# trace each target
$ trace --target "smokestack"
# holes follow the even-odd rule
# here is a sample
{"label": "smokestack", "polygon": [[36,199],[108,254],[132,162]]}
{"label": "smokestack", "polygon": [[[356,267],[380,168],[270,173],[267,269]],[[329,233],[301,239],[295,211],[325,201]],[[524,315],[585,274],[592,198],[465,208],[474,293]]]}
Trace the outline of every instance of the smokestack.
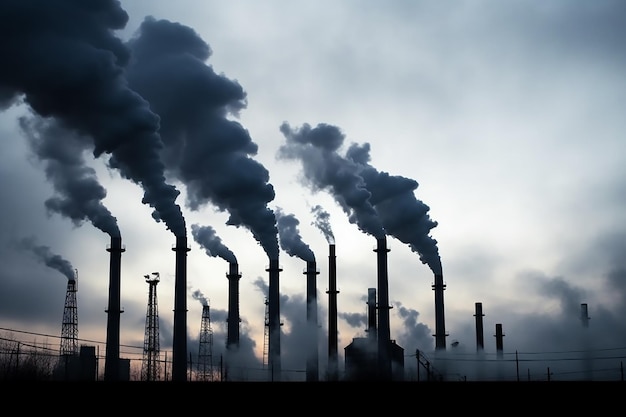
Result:
{"label": "smokestack", "polygon": [[386,244],[386,237],[377,238],[377,248],[374,250],[377,254],[378,305],[378,362],[380,377],[384,380],[391,380],[391,362],[390,345],[391,341],[390,334],[389,301],[388,288],[387,255],[389,251]]}
{"label": "smokestack", "polygon": [[337,310],[337,295],[338,293],[336,285],[336,264],[335,245],[330,243],[329,248],[329,289],[327,293],[329,296],[328,303],[329,307],[328,328],[328,381],[334,381],[338,380],[338,347]]}
{"label": "smokestack", "polygon": [[281,357],[280,334],[280,308],[279,299],[280,295],[279,288],[279,275],[281,271],[278,259],[269,259],[270,265],[266,270],[269,274],[268,320],[269,330],[269,362],[270,376],[272,381],[280,381],[281,375]]}
{"label": "smokestack", "polygon": [[377,329],[377,324],[376,301],[376,288],[368,288],[367,314],[368,322],[368,326],[367,330],[368,334],[368,338],[372,340],[378,340]]}
{"label": "smokestack", "polygon": [[589,326],[589,322],[590,318],[588,315],[588,307],[587,303],[582,303],[581,306],[581,319],[583,326],[583,327],[587,328]]}
{"label": "smokestack", "polygon": [[483,325],[483,319],[484,315],[482,312],[482,302],[475,302],[475,313],[476,331],[476,335],[477,351],[482,351],[484,348]]}
{"label": "smokestack", "polygon": [[187,253],[191,250],[187,246],[187,238],[184,236],[176,236],[176,247],[172,248],[175,253],[176,258],[175,269],[175,289],[174,312],[172,366],[172,381],[187,381],[187,328],[186,319],[187,307],[186,303],[187,297],[187,290],[186,263]]}
{"label": "smokestack", "polygon": [[308,352],[306,364],[306,382],[317,382],[319,379],[319,364],[318,341],[317,297],[316,277],[319,273],[316,267],[316,261],[307,261],[307,267],[305,272],[306,278],[306,308],[307,326]]}
{"label": "smokestack", "polygon": [[126,249],[122,246],[121,237],[111,237],[110,246],[106,249],[110,254],[109,289],[108,299],[107,319],[106,354],[104,379],[107,381],[120,381],[120,335],[121,295],[121,255]]}
{"label": "smokestack", "polygon": [[435,274],[434,281],[432,288],[435,292],[435,316],[436,332],[435,336],[436,340],[436,350],[445,350],[446,346],[446,341],[445,339],[447,335],[445,331],[444,306],[444,301],[443,292],[446,286],[443,282],[443,274]]}
{"label": "smokestack", "polygon": [[239,347],[239,325],[240,321],[239,306],[239,280],[241,276],[238,269],[238,264],[230,261],[229,266],[229,272],[227,276],[229,288],[227,327],[227,341],[226,345],[227,349],[235,348],[235,349]]}
{"label": "smokestack", "polygon": [[497,357],[498,359],[502,359],[503,355],[503,338],[504,336],[502,328],[502,324],[496,324],[496,334],[494,335],[496,338],[496,343]]}

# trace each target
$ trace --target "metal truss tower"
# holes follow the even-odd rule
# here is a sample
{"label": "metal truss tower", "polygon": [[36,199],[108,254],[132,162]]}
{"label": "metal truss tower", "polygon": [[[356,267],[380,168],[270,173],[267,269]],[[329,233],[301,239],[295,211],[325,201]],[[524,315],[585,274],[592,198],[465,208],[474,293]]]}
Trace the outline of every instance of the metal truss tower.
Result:
{"label": "metal truss tower", "polygon": [[149,286],[149,297],[146,318],[143,356],[141,374],[142,381],[160,381],[160,355],[159,332],[159,324],[158,307],[156,287],[160,279],[159,272],[153,272],[151,276],[146,274],[144,277]]}
{"label": "metal truss tower", "polygon": [[79,354],[78,343],[78,322],[76,297],[77,289],[77,272],[75,269],[75,277],[68,280],[63,316],[61,336],[60,353],[63,356],[75,356]]}
{"label": "metal truss tower", "polygon": [[197,371],[197,379],[200,381],[213,381],[212,345],[213,332],[212,330],[210,318],[210,307],[208,303],[207,304],[203,304],[201,326],[199,338],[199,347]]}

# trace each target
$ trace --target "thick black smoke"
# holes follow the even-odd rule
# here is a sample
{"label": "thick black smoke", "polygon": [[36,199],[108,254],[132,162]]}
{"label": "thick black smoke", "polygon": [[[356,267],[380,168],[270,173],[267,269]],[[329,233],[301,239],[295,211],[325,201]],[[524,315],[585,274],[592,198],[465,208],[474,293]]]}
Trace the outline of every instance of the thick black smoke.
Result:
{"label": "thick black smoke", "polygon": [[194,223],[191,227],[192,235],[194,239],[205,251],[210,256],[215,257],[217,256],[225,260],[230,263],[236,264],[237,260],[233,252],[223,244],[221,239],[216,234],[215,230],[209,226],[200,226]]}
{"label": "thick black smoke", "polygon": [[330,223],[330,214],[326,211],[319,205],[315,205],[317,206],[312,207],[311,211],[315,218],[314,222],[312,224],[318,228],[323,234],[325,238],[329,244],[335,244],[335,238]]}
{"label": "thick black smoke", "polygon": [[299,220],[292,214],[286,214],[278,207],[275,212],[276,214],[279,237],[281,248],[291,256],[294,256],[308,262],[315,262],[315,257],[313,252],[307,244],[303,241],[298,228]]}
{"label": "thick black smoke", "polygon": [[304,183],[314,191],[323,190],[329,191],[349,216],[352,222],[356,222],[363,231],[372,233],[378,238],[383,231],[388,234],[409,245],[412,250],[418,253],[422,262],[428,265],[435,274],[442,274],[441,263],[436,242],[429,234],[431,229],[438,224],[428,217],[429,207],[415,198],[414,191],[419,185],[414,180],[378,171],[369,164],[369,144],[360,145],[352,144],[349,148],[345,157],[337,154],[344,141],[344,135],[337,127],[325,124],[320,124],[314,128],[305,123],[300,129],[293,129],[286,122],[279,127],[288,142],[279,149],[278,157],[285,159],[296,159],[301,161],[304,173]]}
{"label": "thick black smoke", "polygon": [[57,213],[68,218],[78,227],[87,219],[97,228],[113,237],[120,237],[120,231],[116,219],[104,205],[102,201],[107,195],[105,188],[98,182],[95,170],[85,164],[84,155],[86,142],[84,138],[80,138],[73,132],[63,128],[60,124],[53,119],[43,119],[38,117],[20,118],[20,125],[28,140],[30,148],[37,158],[44,163],[46,176],[54,188],[56,195],[46,200],[45,205],[49,212]]}
{"label": "thick black smoke", "polygon": [[179,206],[174,203],[180,191],[165,183],[164,168],[159,155],[162,143],[158,133],[159,117],[151,111],[147,102],[127,85],[123,70],[130,57],[129,49],[114,35],[114,31],[123,29],[128,21],[128,15],[121,7],[119,1],[109,0],[88,1],[78,0],[3,0],[0,4],[0,55],[5,58],[0,68],[0,108],[22,101],[41,117],[58,119],[67,128],[74,130],[81,137],[90,140],[95,158],[106,152],[111,155],[109,164],[119,170],[122,176],[140,185],[144,191],[142,202],[154,208],[153,218],[164,223],[177,236],[185,236],[185,223]]}
{"label": "thick black smoke", "polygon": [[42,245],[38,245],[34,237],[22,238],[17,244],[17,247],[23,250],[29,250],[36,256],[38,261],[42,262],[49,267],[56,270],[66,276],[68,280],[75,280],[75,270],[71,263],[58,254],[54,254],[49,247]]}
{"label": "thick black smoke", "polygon": [[360,167],[354,163],[339,155],[337,151],[343,143],[343,136],[334,126],[322,125],[313,130],[306,124],[299,130],[293,130],[286,122],[279,128],[287,140],[287,144],[280,147],[277,157],[287,159],[298,159],[302,162],[304,173],[304,182],[315,192],[322,190],[330,192],[337,202],[348,216],[350,222],[357,225],[360,230],[377,238],[385,237],[384,229],[376,211],[370,202],[371,193],[367,190],[365,182],[359,174]]}
{"label": "thick black smoke", "polygon": [[247,227],[263,248],[270,259],[277,259],[279,251],[275,214],[266,205],[275,198],[274,188],[269,182],[269,171],[250,156],[256,155],[258,148],[242,125],[228,118],[246,106],[246,94],[238,83],[218,74],[205,62],[210,56],[212,51],[193,29],[180,24],[148,17],[144,21],[135,37],[129,43],[133,55],[127,74],[131,86],[150,102],[151,107],[161,118],[161,133],[165,146],[161,152],[168,174],[185,184],[187,191],[187,204],[194,211],[208,203],[230,214],[227,224]]}

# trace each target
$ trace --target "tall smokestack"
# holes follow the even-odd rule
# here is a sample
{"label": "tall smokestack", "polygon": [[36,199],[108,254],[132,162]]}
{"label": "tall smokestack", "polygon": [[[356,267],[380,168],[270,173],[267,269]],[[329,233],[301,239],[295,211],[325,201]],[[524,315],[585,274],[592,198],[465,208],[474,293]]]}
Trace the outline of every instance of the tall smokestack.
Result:
{"label": "tall smokestack", "polygon": [[279,288],[279,276],[281,271],[278,259],[269,259],[270,265],[266,270],[269,274],[268,320],[269,330],[269,362],[270,376],[272,381],[280,381],[281,377],[281,357],[280,334],[280,307],[279,300],[280,295]]}
{"label": "tall smokestack", "polygon": [[582,303],[581,306],[581,319],[583,326],[583,327],[587,328],[589,326],[589,322],[590,318],[588,315],[588,307],[587,303]]}
{"label": "tall smokestack", "polygon": [[368,326],[367,330],[368,334],[368,338],[372,340],[378,340],[377,325],[376,299],[376,288],[368,288],[367,311]]}
{"label": "tall smokestack", "polygon": [[107,315],[106,357],[104,377],[105,381],[120,381],[120,335],[121,295],[121,255],[126,249],[122,246],[121,237],[111,237],[111,241],[110,246],[106,249],[110,254],[109,287]]}
{"label": "tall smokestack", "polygon": [[380,378],[384,380],[390,380],[391,378],[390,330],[389,305],[388,282],[387,254],[389,251],[386,244],[386,237],[377,238],[377,247],[374,251],[377,253],[377,258],[378,310],[378,362]]}
{"label": "tall smokestack", "polygon": [[329,296],[328,303],[329,307],[328,328],[328,381],[334,381],[338,380],[338,351],[337,306],[337,295],[338,293],[336,283],[336,263],[335,244],[329,244],[329,289],[327,293]]}
{"label": "tall smokestack", "polygon": [[443,282],[443,274],[435,274],[432,288],[435,292],[435,316],[436,332],[435,336],[436,340],[436,350],[446,350],[446,339],[444,312],[444,301],[443,292],[446,286]]}
{"label": "tall smokestack", "polygon": [[496,334],[494,335],[496,338],[496,342],[497,358],[502,360],[503,356],[503,338],[504,336],[502,328],[502,324],[496,324]]}
{"label": "tall smokestack", "polygon": [[477,351],[482,351],[484,348],[483,323],[483,319],[484,315],[482,312],[482,302],[475,302],[475,311],[476,333],[476,337]]}
{"label": "tall smokestack", "polygon": [[229,289],[227,326],[227,341],[226,345],[227,349],[238,348],[239,346],[239,325],[240,321],[239,306],[239,280],[241,276],[238,269],[238,264],[231,262],[229,265],[229,272],[227,275]]}
{"label": "tall smokestack", "polygon": [[175,253],[176,258],[175,269],[175,289],[174,312],[172,365],[172,381],[187,381],[187,326],[186,322],[187,306],[187,287],[186,264],[187,252],[191,251],[187,246],[187,238],[184,236],[176,236],[176,247],[172,248]]}
{"label": "tall smokestack", "polygon": [[306,366],[306,381],[311,382],[315,382],[319,380],[319,363],[318,340],[317,302],[317,296],[316,277],[319,273],[316,267],[316,261],[307,261],[307,267],[305,272],[306,278],[306,307],[308,348]]}

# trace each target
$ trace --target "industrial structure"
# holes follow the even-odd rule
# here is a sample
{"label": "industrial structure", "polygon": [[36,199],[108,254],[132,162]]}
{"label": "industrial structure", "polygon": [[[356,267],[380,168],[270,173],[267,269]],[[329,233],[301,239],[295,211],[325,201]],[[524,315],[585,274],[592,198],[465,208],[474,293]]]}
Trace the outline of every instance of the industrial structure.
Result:
{"label": "industrial structure", "polygon": [[332,381],[337,381],[339,377],[338,358],[338,336],[337,317],[338,313],[337,308],[337,293],[338,295],[336,276],[336,255],[335,244],[329,244],[329,286],[327,291],[328,297],[328,359],[327,380]]}
{"label": "industrial structure", "polygon": [[475,315],[476,337],[476,347],[478,352],[484,351],[484,340],[483,323],[483,319],[484,315],[482,312],[482,302],[475,302]]}
{"label": "industrial structure", "polygon": [[121,307],[121,254],[126,251],[122,244],[121,237],[112,237],[110,245],[107,250],[110,254],[109,286],[107,316],[106,354],[104,380],[107,381],[122,381],[120,357],[120,317],[122,312]]}
{"label": "industrial structure", "polygon": [[226,276],[228,280],[228,305],[227,328],[227,339],[226,344],[227,350],[237,349],[239,347],[240,331],[239,327],[241,321],[239,311],[239,281],[241,277],[237,263],[231,262],[229,265],[229,271]]}
{"label": "industrial structure", "polygon": [[176,236],[176,246],[172,249],[175,253],[175,288],[173,336],[173,345],[172,380],[178,382],[187,381],[187,253],[191,250],[187,246],[187,238],[184,236]]}
{"label": "industrial structure", "polygon": [[319,380],[319,356],[318,345],[317,292],[316,277],[320,272],[317,270],[316,261],[307,261],[307,266],[304,272],[306,276],[306,312],[307,334],[306,373],[306,382],[315,382]]}
{"label": "industrial structure", "polygon": [[154,271],[151,276],[146,274],[144,277],[149,286],[149,291],[147,311],[146,316],[143,355],[141,373],[141,381],[159,381],[161,365],[160,357],[159,326],[158,303],[156,287],[160,279],[160,274]]}
{"label": "industrial structure", "polygon": [[377,292],[375,288],[368,289],[368,319],[367,338],[355,338],[352,343],[345,348],[345,372],[347,380],[370,380],[387,381],[404,379],[404,349],[399,346],[390,337],[389,301],[388,290],[388,273],[387,258],[388,250],[385,237],[377,238],[377,245],[374,250],[377,254],[377,274],[378,298],[376,302]]}
{"label": "industrial structure", "polygon": [[444,283],[442,274],[435,274],[434,279],[434,284],[432,285],[435,295],[435,337],[436,341],[435,348],[437,350],[446,350],[446,338],[447,336],[445,328],[444,303],[444,291],[446,287]]}
{"label": "industrial structure", "polygon": [[270,265],[266,270],[269,274],[268,320],[268,357],[269,379],[272,381],[280,381],[282,372],[281,359],[281,351],[280,338],[281,334],[280,311],[279,277],[282,270],[279,265],[279,259],[269,259]]}
{"label": "industrial structure", "polygon": [[201,321],[201,325],[199,337],[199,345],[197,369],[197,380],[205,382],[209,381],[213,381],[213,365],[212,354],[213,332],[211,325],[210,312],[210,305],[208,304],[203,304]]}
{"label": "industrial structure", "polygon": [[75,356],[79,354],[78,339],[78,325],[77,302],[76,293],[77,295],[77,277],[78,273],[76,269],[74,278],[68,279],[65,302],[63,314],[61,336],[60,353],[61,357]]}

